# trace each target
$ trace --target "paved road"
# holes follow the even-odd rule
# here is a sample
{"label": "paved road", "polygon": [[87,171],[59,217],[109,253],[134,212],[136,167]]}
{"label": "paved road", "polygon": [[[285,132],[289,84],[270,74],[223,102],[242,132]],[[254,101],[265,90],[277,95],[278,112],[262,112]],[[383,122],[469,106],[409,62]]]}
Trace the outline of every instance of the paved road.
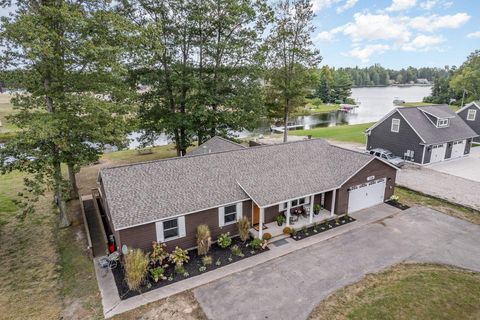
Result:
{"label": "paved road", "polygon": [[202,306],[209,319],[305,319],[315,305],[331,293],[344,286],[356,282],[367,273],[376,272],[394,264],[412,261],[445,263],[480,271],[480,247],[478,243],[480,236],[480,227],[426,208],[412,208],[379,222],[366,225],[326,241],[314,245],[198,288],[194,290],[195,296]]}
{"label": "paved road", "polygon": [[471,154],[467,157],[462,158],[433,164],[428,166],[431,169],[463,178],[475,181],[480,183],[480,147],[476,147],[471,149]]}
{"label": "paved road", "polygon": [[455,203],[478,210],[480,210],[480,182],[469,180],[431,169],[426,167],[422,167],[415,165],[405,165],[397,174],[396,184],[402,186]]}

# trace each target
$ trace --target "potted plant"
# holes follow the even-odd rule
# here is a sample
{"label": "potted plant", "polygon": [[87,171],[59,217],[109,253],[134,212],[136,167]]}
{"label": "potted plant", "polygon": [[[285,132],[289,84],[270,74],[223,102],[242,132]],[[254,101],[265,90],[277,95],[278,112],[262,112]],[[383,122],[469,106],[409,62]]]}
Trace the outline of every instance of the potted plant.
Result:
{"label": "potted plant", "polygon": [[313,208],[314,214],[317,215],[320,213],[321,208],[320,204],[315,204]]}
{"label": "potted plant", "polygon": [[282,214],[280,214],[276,216],[276,221],[278,225],[278,226],[282,226],[286,219],[284,215]]}

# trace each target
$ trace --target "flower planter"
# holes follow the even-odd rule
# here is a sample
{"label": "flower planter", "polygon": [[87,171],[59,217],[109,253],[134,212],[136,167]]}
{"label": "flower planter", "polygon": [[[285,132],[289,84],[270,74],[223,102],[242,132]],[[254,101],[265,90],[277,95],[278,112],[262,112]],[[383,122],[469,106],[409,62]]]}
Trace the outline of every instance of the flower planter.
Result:
{"label": "flower planter", "polygon": [[[203,268],[202,260],[202,256],[198,256],[196,248],[188,251],[190,259],[189,262],[184,264],[183,267],[187,276],[174,273],[174,266],[171,264],[165,268],[165,276],[166,280],[161,280],[156,283],[151,275],[147,274],[146,279],[138,291],[130,291],[126,283],[123,266],[119,263],[118,267],[112,270],[115,281],[120,298],[122,300],[162,287],[169,285],[173,283],[199,275],[252,256],[269,250],[267,246],[265,249],[254,250],[246,245],[251,241],[243,242],[238,237],[234,237],[229,248],[223,249],[215,243],[211,245],[208,255],[213,257],[213,263]],[[233,256],[230,250],[233,245],[239,246],[243,256]]]}
{"label": "flower planter", "polygon": [[349,216],[338,217],[338,223],[337,220],[331,220],[317,225],[316,229],[315,230],[313,226],[309,227],[305,232],[303,229],[297,231],[296,235],[294,237],[292,234],[292,238],[297,241],[323,232],[329,231],[329,230],[349,223],[355,221],[355,219]]}

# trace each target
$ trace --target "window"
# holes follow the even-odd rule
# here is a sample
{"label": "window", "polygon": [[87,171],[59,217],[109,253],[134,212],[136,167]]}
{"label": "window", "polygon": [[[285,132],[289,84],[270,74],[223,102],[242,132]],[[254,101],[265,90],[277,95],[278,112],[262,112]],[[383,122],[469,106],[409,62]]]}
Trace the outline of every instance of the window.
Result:
{"label": "window", "polygon": [[437,127],[444,127],[448,126],[449,122],[449,120],[447,119],[438,119],[437,123]]}
{"label": "window", "polygon": [[224,210],[224,222],[225,226],[227,224],[234,223],[236,220],[237,211],[236,209],[236,205],[229,205],[231,206],[226,206]]}
{"label": "window", "polygon": [[[301,198],[295,199],[291,201],[291,208],[297,207],[305,204],[309,204],[310,202],[310,197],[305,197]],[[279,205],[279,210],[282,211],[286,210],[287,208],[288,202],[285,202]]]}
{"label": "window", "polygon": [[173,220],[168,220],[163,222],[163,226],[164,240],[166,240],[170,238],[176,237],[179,235],[178,224],[178,220],[176,219],[171,219]]}
{"label": "window", "polygon": [[398,133],[399,132],[400,124],[400,119],[392,119],[391,127],[391,131],[394,132]]}
{"label": "window", "polygon": [[226,225],[234,224],[243,215],[242,202],[240,202],[235,204],[229,205],[223,207],[219,207],[218,210],[219,226],[222,227]]}
{"label": "window", "polygon": [[185,225],[185,216],[181,216],[176,218],[155,222],[156,227],[157,242],[162,242],[176,239],[182,237],[186,236]]}
{"label": "window", "polygon": [[473,109],[469,109],[471,110],[468,110],[467,119],[469,121],[475,121],[476,117],[477,110]]}

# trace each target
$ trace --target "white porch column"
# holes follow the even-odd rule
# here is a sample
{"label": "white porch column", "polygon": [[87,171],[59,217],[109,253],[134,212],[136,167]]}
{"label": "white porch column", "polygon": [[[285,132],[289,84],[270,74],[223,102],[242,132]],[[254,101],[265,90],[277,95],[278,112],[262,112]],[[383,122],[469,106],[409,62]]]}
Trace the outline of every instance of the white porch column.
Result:
{"label": "white porch column", "polygon": [[314,206],[314,196],[313,194],[310,198],[310,207],[309,218],[309,222],[310,224],[313,223]]}
{"label": "white porch column", "polygon": [[336,192],[336,190],[333,190],[332,201],[331,208],[331,212],[330,216],[332,217],[334,216],[335,208]]}
{"label": "white porch column", "polygon": [[259,239],[262,239],[263,237],[263,231],[264,215],[264,208],[260,208],[259,221]]}
{"label": "white porch column", "polygon": [[287,205],[286,214],[286,226],[290,226],[290,217],[291,205],[291,201],[288,201]]}

